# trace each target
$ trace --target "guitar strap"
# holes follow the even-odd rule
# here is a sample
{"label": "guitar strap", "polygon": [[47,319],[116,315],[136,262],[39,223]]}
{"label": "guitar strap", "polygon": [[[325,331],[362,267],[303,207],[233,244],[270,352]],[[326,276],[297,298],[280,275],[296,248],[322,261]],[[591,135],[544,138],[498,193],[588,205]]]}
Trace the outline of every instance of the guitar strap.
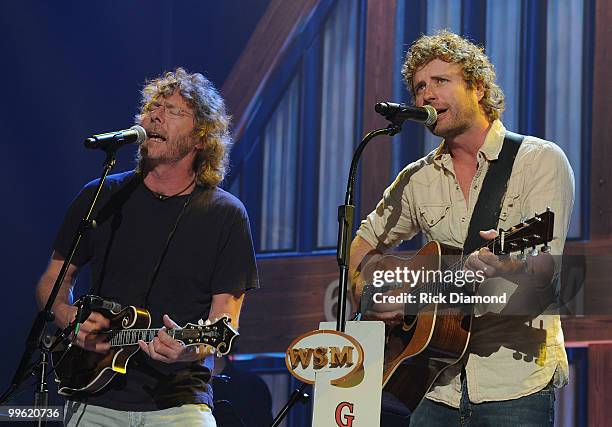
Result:
{"label": "guitar strap", "polygon": [[485,230],[496,229],[498,224],[502,206],[502,199],[505,194],[515,159],[521,144],[525,136],[507,131],[504,139],[502,148],[497,160],[491,161],[486,175],[476,204],[470,222],[467,235],[463,248],[463,254],[466,255],[484,246],[488,242],[479,235],[479,231]]}
{"label": "guitar strap", "polygon": [[201,190],[197,184],[191,193],[187,197],[168,236],[162,252],[155,266],[141,307],[149,309],[150,295],[161,267],[176,231],[184,215],[188,209],[188,207],[194,195],[199,194]]}

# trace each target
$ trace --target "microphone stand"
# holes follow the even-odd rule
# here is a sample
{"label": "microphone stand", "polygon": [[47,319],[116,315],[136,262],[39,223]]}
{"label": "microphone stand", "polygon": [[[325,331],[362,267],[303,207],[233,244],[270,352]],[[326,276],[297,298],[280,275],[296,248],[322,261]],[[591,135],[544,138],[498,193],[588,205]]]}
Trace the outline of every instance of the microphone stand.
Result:
{"label": "microphone stand", "polygon": [[302,403],[306,403],[310,397],[305,391],[307,384],[303,382],[300,387],[294,391],[285,405],[274,419],[270,427],[278,427],[285,417],[291,408],[296,402],[301,401]]}
{"label": "microphone stand", "polygon": [[[338,206],[338,220],[339,224],[337,248],[337,260],[340,272],[337,308],[337,321],[336,330],[344,333],[346,324],[346,300],[348,284],[349,252],[355,207],[353,203],[354,197],[354,189],[358,164],[363,151],[368,143],[374,138],[381,135],[393,136],[400,132],[403,120],[392,115],[386,117],[391,123],[385,128],[378,129],[366,134],[357,148],[354,152],[349,173],[344,205]],[[282,421],[292,406],[299,401],[306,402],[310,396],[304,392],[307,383],[303,383],[300,387],[294,391],[285,405],[274,419],[270,427],[277,427]]]}
{"label": "microphone stand", "polygon": [[[48,390],[46,380],[50,358],[51,343],[46,334],[47,323],[52,322],[55,318],[52,308],[82,237],[87,230],[96,226],[95,220],[91,218],[106,178],[116,163],[116,151],[121,144],[109,144],[105,150],[106,154],[102,175],[91,199],[85,215],[82,219],[72,241],[71,246],[45,305],[43,309],[38,312],[26,341],[25,349],[10,386],[0,397],[0,405],[10,399],[24,382],[32,375],[36,374],[37,380],[34,403],[37,408],[45,408],[48,404]],[[32,354],[38,349],[41,357],[36,363],[31,363]],[[77,322],[73,322],[64,332],[67,336],[76,326]],[[46,421],[39,419],[39,425],[45,425]]]}
{"label": "microphone stand", "polygon": [[385,128],[378,129],[367,134],[363,139],[355,151],[352,159],[345,197],[345,204],[338,207],[338,220],[339,224],[337,248],[337,260],[339,268],[339,289],[337,301],[337,321],[336,330],[340,332],[345,332],[346,322],[346,301],[348,286],[349,262],[349,252],[353,223],[355,207],[353,203],[354,197],[354,188],[358,164],[361,155],[367,144],[374,138],[380,135],[386,135],[393,136],[400,132],[403,120],[397,120],[391,117],[391,123]]}

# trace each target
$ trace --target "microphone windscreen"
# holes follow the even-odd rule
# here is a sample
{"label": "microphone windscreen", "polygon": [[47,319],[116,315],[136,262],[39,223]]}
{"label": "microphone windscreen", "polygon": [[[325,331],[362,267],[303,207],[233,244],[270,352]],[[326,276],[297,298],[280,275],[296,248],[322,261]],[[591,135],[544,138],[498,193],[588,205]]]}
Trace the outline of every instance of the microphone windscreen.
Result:
{"label": "microphone windscreen", "polygon": [[143,143],[147,137],[146,131],[145,130],[142,126],[138,125],[134,125],[129,129],[136,131],[138,135],[137,139],[135,143],[139,145]]}

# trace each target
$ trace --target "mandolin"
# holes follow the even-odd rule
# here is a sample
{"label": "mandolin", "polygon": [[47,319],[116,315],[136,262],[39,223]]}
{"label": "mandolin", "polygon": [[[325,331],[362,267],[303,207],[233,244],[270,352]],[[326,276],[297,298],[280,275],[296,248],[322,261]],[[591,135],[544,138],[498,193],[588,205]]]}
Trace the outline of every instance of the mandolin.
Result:
{"label": "mandolin", "polygon": [[[52,354],[59,394],[66,396],[95,393],[103,388],[118,374],[125,374],[131,357],[139,351],[138,341],[151,342],[160,329],[150,329],[151,317],[147,310],[132,306],[128,306],[116,312],[109,309],[103,313],[110,321],[110,329],[101,333],[107,335],[111,348],[106,354],[88,351],[71,344],[63,348],[58,347]],[[187,346],[192,346],[204,344],[213,348],[219,357],[230,352],[233,340],[240,334],[230,325],[230,317],[224,316],[212,323],[201,321],[197,324],[189,323],[181,328],[165,329],[171,337]]]}

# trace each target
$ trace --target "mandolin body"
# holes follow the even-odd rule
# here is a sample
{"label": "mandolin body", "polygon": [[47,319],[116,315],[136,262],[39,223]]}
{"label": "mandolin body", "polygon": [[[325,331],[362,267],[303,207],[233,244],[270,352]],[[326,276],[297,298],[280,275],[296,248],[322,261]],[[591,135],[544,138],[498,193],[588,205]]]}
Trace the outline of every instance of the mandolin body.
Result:
{"label": "mandolin body", "polygon": [[[127,371],[127,365],[131,357],[139,350],[139,346],[135,344],[118,347],[113,347],[105,354],[88,351],[73,345],[66,351],[59,350],[53,353],[53,359],[58,361],[55,367],[58,394],[69,397],[83,393],[90,394],[99,391],[111,381],[117,373],[124,375]],[[110,312],[104,313],[109,318],[111,330],[141,329],[149,328],[151,321],[149,311],[130,306],[117,313]]]}

